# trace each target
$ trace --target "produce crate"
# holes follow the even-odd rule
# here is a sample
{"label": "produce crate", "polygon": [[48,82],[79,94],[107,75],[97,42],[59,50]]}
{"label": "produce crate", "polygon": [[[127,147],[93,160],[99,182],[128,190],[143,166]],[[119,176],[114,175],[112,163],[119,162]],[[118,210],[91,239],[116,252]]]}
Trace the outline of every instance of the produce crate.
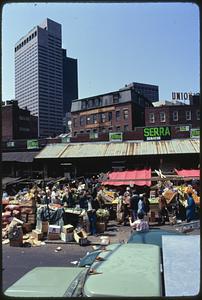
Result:
{"label": "produce crate", "polygon": [[35,224],[36,222],[36,214],[28,214],[28,219],[27,217],[28,223]]}
{"label": "produce crate", "polygon": [[48,233],[47,238],[49,240],[60,240],[60,233]]}
{"label": "produce crate", "polygon": [[22,226],[23,231],[24,233],[28,233],[32,231],[33,228],[31,223],[24,223]]}

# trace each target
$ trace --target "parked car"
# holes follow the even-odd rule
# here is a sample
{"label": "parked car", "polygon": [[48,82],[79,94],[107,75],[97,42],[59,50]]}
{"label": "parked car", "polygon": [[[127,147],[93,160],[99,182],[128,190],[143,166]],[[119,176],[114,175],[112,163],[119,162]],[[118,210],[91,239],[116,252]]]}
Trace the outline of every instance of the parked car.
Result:
{"label": "parked car", "polygon": [[138,243],[149,244],[153,244],[159,246],[161,249],[162,247],[162,236],[167,235],[186,235],[182,233],[177,231],[167,230],[155,228],[151,228],[153,229],[149,229],[149,231],[136,231],[134,230],[128,240],[127,243]]}
{"label": "parked car", "polygon": [[20,297],[77,297],[81,296],[86,297],[100,297],[111,296],[115,297],[158,296],[162,296],[162,284],[160,266],[160,249],[157,245],[131,244],[112,244],[103,249],[91,252],[82,259],[77,267],[39,267],[35,268],[26,274],[12,285],[5,291],[5,296]]}

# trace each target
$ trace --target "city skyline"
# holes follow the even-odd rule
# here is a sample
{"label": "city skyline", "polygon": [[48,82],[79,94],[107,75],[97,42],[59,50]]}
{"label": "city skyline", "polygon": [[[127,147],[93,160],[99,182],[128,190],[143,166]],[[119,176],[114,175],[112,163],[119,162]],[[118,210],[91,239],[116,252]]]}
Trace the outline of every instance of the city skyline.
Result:
{"label": "city skyline", "polygon": [[[63,48],[67,49],[67,55],[78,59],[78,85],[79,99],[116,90],[132,82],[137,82],[159,85],[159,99],[171,100],[173,92],[199,92],[199,8],[193,3],[146,3],[140,4],[134,3],[102,4],[39,3],[25,3],[15,4],[4,4],[2,19],[2,100],[15,99],[14,89],[14,45],[29,30],[47,18],[54,20],[62,25]],[[15,30],[9,31],[11,25]]]}

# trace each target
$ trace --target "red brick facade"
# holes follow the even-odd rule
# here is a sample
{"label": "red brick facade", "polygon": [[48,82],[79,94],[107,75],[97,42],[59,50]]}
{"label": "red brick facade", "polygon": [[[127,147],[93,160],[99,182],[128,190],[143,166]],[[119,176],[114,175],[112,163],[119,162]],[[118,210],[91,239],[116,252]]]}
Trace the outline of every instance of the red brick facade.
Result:
{"label": "red brick facade", "polygon": [[72,122],[72,131],[74,136],[78,134],[93,132],[102,133],[112,131],[131,131],[133,128],[133,113],[132,103],[125,103],[123,104],[114,104],[110,106],[98,108],[93,109],[85,111],[73,112],[71,116]]}
{"label": "red brick facade", "polygon": [[[199,106],[191,105],[170,105],[172,106],[167,106],[153,107],[145,108],[145,126],[158,126],[179,125],[189,125],[193,128],[199,128],[200,126],[200,108]],[[153,123],[152,121],[153,118]]]}

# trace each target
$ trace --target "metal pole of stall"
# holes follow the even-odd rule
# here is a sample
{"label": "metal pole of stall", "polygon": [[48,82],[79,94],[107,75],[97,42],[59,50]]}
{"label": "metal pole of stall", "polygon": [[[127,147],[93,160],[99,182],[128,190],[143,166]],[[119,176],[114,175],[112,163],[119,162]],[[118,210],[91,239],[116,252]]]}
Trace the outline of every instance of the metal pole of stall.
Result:
{"label": "metal pole of stall", "polygon": [[50,212],[49,207],[48,198],[45,185],[45,164],[44,166],[43,177],[43,181],[45,193],[46,204],[48,213],[48,222],[50,222]]}

